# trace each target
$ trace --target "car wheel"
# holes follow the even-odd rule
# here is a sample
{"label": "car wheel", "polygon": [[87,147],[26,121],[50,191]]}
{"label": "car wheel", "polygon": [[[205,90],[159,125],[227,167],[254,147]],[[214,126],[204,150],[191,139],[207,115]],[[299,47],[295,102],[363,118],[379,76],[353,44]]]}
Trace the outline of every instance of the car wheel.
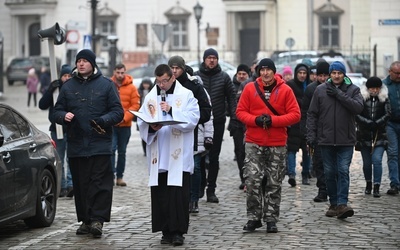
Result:
{"label": "car wheel", "polygon": [[14,81],[12,80],[8,80],[9,87],[10,85],[11,87],[14,83]]}
{"label": "car wheel", "polygon": [[40,179],[40,185],[38,188],[38,192],[36,204],[36,214],[32,217],[24,220],[27,226],[32,227],[46,227],[50,226],[53,222],[55,217],[56,211],[56,207],[57,197],[56,193],[57,191],[57,187],[55,182],[54,177],[48,169],[44,169],[44,170]]}

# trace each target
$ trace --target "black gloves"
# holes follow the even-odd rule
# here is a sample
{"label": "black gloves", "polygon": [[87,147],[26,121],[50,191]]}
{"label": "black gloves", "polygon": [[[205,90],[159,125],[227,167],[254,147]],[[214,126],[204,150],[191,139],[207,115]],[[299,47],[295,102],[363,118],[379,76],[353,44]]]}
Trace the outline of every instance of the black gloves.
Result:
{"label": "black gloves", "polygon": [[263,115],[256,117],[255,121],[256,125],[265,129],[271,126],[272,124],[271,116],[268,114],[263,114]]}
{"label": "black gloves", "polygon": [[205,137],[204,144],[204,146],[206,150],[210,150],[213,144],[213,139],[210,137]]}
{"label": "black gloves", "polygon": [[337,93],[338,95],[338,91],[337,87],[336,87],[331,84],[327,84],[327,86],[328,86],[326,91],[327,95],[334,97],[336,97]]}
{"label": "black gloves", "polygon": [[59,81],[60,80],[55,80],[51,82],[48,89],[49,92],[52,93],[60,86]]}

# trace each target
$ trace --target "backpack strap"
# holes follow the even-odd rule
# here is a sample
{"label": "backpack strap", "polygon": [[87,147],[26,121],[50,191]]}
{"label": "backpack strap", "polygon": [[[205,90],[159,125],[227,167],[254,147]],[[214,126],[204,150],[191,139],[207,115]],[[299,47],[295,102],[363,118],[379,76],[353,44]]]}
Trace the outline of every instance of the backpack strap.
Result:
{"label": "backpack strap", "polygon": [[273,107],[266,99],[262,92],[261,91],[256,81],[254,81],[254,84],[258,94],[259,94],[260,97],[269,109],[277,116],[279,116],[279,114]]}

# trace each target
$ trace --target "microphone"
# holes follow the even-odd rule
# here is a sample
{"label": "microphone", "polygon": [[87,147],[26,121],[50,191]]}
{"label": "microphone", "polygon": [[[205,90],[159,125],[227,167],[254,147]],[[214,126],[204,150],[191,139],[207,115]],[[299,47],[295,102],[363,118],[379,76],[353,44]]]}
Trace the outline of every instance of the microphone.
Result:
{"label": "microphone", "polygon": [[[161,88],[160,92],[161,100],[165,102],[166,100],[166,94],[165,90],[162,90]],[[163,111],[163,116],[166,116],[167,115],[166,111]]]}

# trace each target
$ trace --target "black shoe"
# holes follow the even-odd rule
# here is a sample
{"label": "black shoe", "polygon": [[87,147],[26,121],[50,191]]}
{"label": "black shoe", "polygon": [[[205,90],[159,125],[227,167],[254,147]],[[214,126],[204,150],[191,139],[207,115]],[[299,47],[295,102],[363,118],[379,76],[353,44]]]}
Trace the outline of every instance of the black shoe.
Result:
{"label": "black shoe", "polygon": [[294,175],[289,175],[289,178],[288,183],[292,186],[290,187],[295,187],[296,186],[296,182],[295,177]]}
{"label": "black shoe", "polygon": [[372,188],[372,182],[371,181],[367,181],[366,183],[365,194],[371,194]]}
{"label": "black shoe", "polygon": [[314,202],[326,202],[327,200],[327,195],[324,193],[318,193],[318,195],[314,198]]}
{"label": "black shoe", "polygon": [[77,235],[85,235],[90,233],[90,230],[91,228],[89,224],[82,223],[79,227],[76,232]]}
{"label": "black shoe", "polygon": [[191,213],[199,213],[199,209],[198,202],[193,202],[192,207]]}
{"label": "black shoe", "polygon": [[399,191],[397,187],[395,186],[391,186],[391,187],[387,192],[388,195],[395,195],[399,194]]}
{"label": "black shoe", "polygon": [[219,199],[218,198],[215,194],[216,193],[209,193],[211,194],[207,194],[207,202],[215,203],[219,203]]}
{"label": "black shoe", "polygon": [[244,231],[248,231],[251,232],[255,231],[256,228],[258,228],[262,227],[262,224],[260,220],[249,220],[243,228]]}
{"label": "black shoe", "polygon": [[66,197],[71,197],[69,198],[73,197],[74,194],[73,189],[74,188],[70,187],[69,186],[68,191],[66,195]]}
{"label": "black shoe", "polygon": [[381,196],[379,192],[380,184],[375,184],[373,190],[373,197],[379,198]]}
{"label": "black shoe", "polygon": [[173,240],[172,236],[168,234],[164,234],[161,239],[160,242],[162,244],[172,244]]}
{"label": "black shoe", "polygon": [[175,246],[180,246],[184,244],[184,239],[185,239],[182,235],[178,234],[175,234],[172,239],[172,244]]}
{"label": "black shoe", "polygon": [[277,233],[278,231],[277,227],[275,222],[267,222],[267,230],[266,228],[267,233]]}
{"label": "black shoe", "polygon": [[97,221],[93,221],[90,226],[90,232],[93,236],[97,238],[101,237],[102,233],[103,224],[101,222]]}
{"label": "black shoe", "polygon": [[65,197],[67,195],[68,191],[67,189],[62,189],[60,192],[59,197]]}
{"label": "black shoe", "polygon": [[239,187],[240,190],[243,190],[245,186],[245,184],[246,183],[242,182]]}

